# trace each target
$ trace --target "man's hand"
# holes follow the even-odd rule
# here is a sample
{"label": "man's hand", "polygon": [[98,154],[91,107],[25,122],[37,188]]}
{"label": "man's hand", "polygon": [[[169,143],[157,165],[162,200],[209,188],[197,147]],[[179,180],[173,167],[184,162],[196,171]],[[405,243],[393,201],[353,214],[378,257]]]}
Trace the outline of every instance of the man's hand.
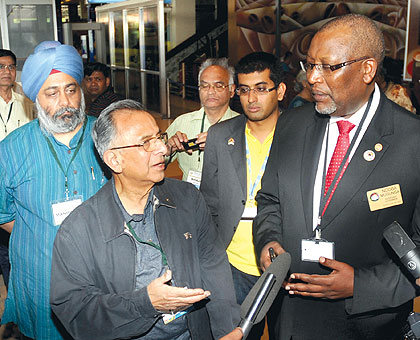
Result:
{"label": "man's hand", "polygon": [[205,146],[206,139],[207,137],[207,132],[208,134],[207,130],[206,132],[201,133],[197,135],[197,139],[196,144],[199,144],[200,150],[204,150]]}
{"label": "man's hand", "polygon": [[[188,138],[186,134],[179,131],[177,131],[168,141],[168,150],[167,157],[171,154],[176,151],[185,151],[184,145],[183,147],[182,142],[187,142]],[[192,154],[192,150],[186,150],[189,154]]]}
{"label": "man's hand", "polygon": [[172,278],[172,274],[170,270],[167,270],[162,276],[152,281],[147,287],[147,291],[152,304],[156,310],[164,312],[174,312],[187,308],[191,305],[210,296],[211,293],[202,289],[190,289],[179,287],[173,287],[167,284]]}
{"label": "man's hand", "polygon": [[353,296],[354,282],[354,268],[343,262],[320,257],[319,261],[322,265],[332,269],[333,271],[327,275],[311,275],[299,273],[294,273],[289,277],[293,280],[299,280],[304,282],[302,283],[287,283],[285,289],[292,295],[299,295],[317,298],[336,299],[345,298]]}
{"label": "man's hand", "polygon": [[243,336],[243,335],[242,331],[240,327],[238,327],[234,329],[234,330],[218,340],[241,340]]}
{"label": "man's hand", "polygon": [[0,224],[0,228],[1,228],[10,233],[12,232],[15,221],[13,219],[13,221],[2,224]]}
{"label": "man's hand", "polygon": [[419,287],[420,285],[420,278],[416,279],[416,283]]}
{"label": "man's hand", "polygon": [[272,247],[276,255],[278,255],[284,253],[285,251],[279,243],[275,241],[271,242],[267,243],[264,247],[261,252],[260,259],[260,265],[262,270],[265,271],[270,264],[271,264],[271,260],[269,252],[269,248]]}

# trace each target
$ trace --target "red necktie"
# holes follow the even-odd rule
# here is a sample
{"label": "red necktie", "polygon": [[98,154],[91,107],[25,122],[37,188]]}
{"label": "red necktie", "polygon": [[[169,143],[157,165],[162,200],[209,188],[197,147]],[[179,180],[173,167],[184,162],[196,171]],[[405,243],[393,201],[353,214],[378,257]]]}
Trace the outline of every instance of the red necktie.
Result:
{"label": "red necktie", "polygon": [[[335,149],[329,164],[325,182],[324,196],[327,192],[340,166],[349,147],[350,143],[349,132],[356,126],[353,124],[345,120],[336,122],[339,130],[339,135]],[[331,196],[335,190],[335,188],[343,175],[348,164],[348,160],[337,180]]]}

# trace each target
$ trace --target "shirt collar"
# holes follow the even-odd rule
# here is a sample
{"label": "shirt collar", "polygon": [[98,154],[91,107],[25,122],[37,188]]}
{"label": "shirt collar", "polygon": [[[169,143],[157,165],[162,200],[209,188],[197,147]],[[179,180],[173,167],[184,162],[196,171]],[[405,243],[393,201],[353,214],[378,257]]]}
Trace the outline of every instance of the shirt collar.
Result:
{"label": "shirt collar", "polygon": [[[112,183],[112,191],[115,202],[120,209],[123,215],[123,218],[125,223],[133,221],[135,222],[139,222],[143,220],[144,218],[144,214],[135,214],[131,215],[127,212],[122,203],[116,191],[114,178],[111,179]],[[154,196],[154,189],[153,187],[149,193],[148,199],[145,206],[144,211],[146,214],[151,204],[152,206],[152,199]]]}

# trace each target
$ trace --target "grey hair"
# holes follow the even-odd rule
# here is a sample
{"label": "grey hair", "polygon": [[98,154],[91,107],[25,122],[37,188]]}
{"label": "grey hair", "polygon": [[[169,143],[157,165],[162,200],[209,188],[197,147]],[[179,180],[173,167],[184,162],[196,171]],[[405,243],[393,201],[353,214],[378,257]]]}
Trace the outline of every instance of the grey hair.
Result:
{"label": "grey hair", "polygon": [[303,89],[304,87],[303,82],[306,81],[306,72],[305,72],[302,70],[300,70],[297,75],[295,80],[294,89],[295,92],[300,93]]}
{"label": "grey hair", "polygon": [[95,122],[92,131],[92,136],[94,143],[99,155],[103,159],[104,152],[109,149],[113,141],[117,135],[117,130],[115,124],[114,117],[114,113],[118,111],[126,110],[131,111],[146,111],[144,105],[134,100],[126,99],[115,102],[111,104],[101,112],[98,118]]}
{"label": "grey hair", "polygon": [[[223,68],[228,72],[229,76],[229,83],[230,85],[234,84],[234,79],[235,71],[233,67],[229,65],[228,59],[226,58],[209,58],[204,61],[201,65],[199,70],[198,79],[198,85],[199,85],[201,77],[202,74],[205,69],[211,66],[219,66]],[[229,86],[229,90],[230,88],[232,86]]]}

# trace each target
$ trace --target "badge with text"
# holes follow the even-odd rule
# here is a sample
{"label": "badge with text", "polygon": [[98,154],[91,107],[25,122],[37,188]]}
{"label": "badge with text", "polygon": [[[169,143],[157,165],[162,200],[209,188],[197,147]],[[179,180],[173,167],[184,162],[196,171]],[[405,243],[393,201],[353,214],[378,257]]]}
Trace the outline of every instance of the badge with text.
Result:
{"label": "badge with text", "polygon": [[403,204],[403,201],[400,186],[398,183],[393,185],[389,186],[372,190],[367,192],[367,197],[369,205],[371,211],[374,211],[386,208]]}
{"label": "badge with text", "polygon": [[322,256],[329,259],[335,259],[335,246],[334,242],[330,242],[323,239],[302,239],[301,244],[301,250],[302,248],[301,257],[301,261],[315,262],[319,262],[319,258]]}
{"label": "badge with text", "polygon": [[70,200],[68,200],[56,201],[51,204],[53,216],[54,225],[56,226],[60,226],[61,224],[68,215],[78,206],[82,203],[82,198],[81,196],[77,196]]}
{"label": "badge with text", "polygon": [[199,189],[201,181],[202,173],[199,171],[191,170],[190,169],[188,173],[187,182],[188,182],[192,184],[198,189]]}

